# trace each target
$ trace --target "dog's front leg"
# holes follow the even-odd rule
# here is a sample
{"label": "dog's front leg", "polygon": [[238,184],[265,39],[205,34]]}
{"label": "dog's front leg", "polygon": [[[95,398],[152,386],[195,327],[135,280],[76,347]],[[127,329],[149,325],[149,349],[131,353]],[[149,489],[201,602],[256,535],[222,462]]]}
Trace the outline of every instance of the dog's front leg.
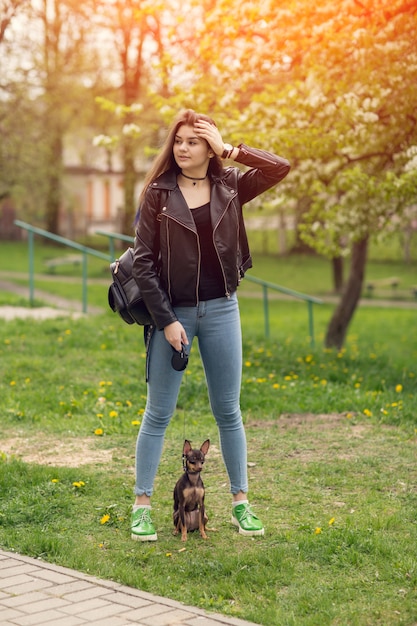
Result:
{"label": "dog's front leg", "polygon": [[205,519],[205,509],[204,500],[203,500],[199,508],[199,530],[200,534],[203,539],[207,539],[208,538],[205,531],[205,524],[206,526]]}
{"label": "dog's front leg", "polygon": [[183,505],[180,505],[179,510],[179,524],[181,531],[181,540],[184,542],[188,541],[187,540],[187,529],[186,518],[185,509]]}

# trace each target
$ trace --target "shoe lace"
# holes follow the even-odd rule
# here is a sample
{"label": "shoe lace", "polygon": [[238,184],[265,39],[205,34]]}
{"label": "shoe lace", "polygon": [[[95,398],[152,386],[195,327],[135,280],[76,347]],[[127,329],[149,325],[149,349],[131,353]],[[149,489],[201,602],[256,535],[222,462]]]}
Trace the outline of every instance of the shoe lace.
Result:
{"label": "shoe lace", "polygon": [[242,521],[246,520],[248,517],[252,517],[257,519],[256,515],[253,512],[250,506],[251,505],[245,505],[245,507],[244,509],[239,516],[241,522]]}
{"label": "shoe lace", "polygon": [[151,520],[150,513],[149,509],[139,509],[137,514],[135,517],[135,522],[138,526],[139,525],[143,523],[152,523]]}

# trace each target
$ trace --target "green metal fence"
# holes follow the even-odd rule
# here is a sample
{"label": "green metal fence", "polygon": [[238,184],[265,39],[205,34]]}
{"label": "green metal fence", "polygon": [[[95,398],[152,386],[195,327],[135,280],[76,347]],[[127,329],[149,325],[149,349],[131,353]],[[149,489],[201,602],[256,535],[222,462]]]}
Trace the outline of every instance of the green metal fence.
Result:
{"label": "green metal fence", "polygon": [[315,344],[314,327],[314,319],[313,304],[322,304],[323,301],[315,297],[295,291],[273,283],[268,282],[263,280],[246,274],[244,279],[262,286],[264,315],[265,337],[270,338],[269,311],[269,305],[268,290],[277,291],[303,301],[307,302],[308,312],[308,318],[310,342],[313,348]]}
{"label": "green metal fence", "polygon": [[[102,231],[96,231],[96,234],[107,237],[109,242],[109,253],[106,254],[84,245],[72,241],[68,239],[33,226],[17,219],[15,225],[27,231],[28,235],[29,259],[29,300],[32,307],[34,303],[34,236],[38,235],[67,246],[82,253],[82,309],[85,314],[88,310],[87,264],[88,254],[110,262],[116,258],[116,249],[115,242],[119,240],[132,244],[134,240],[133,237],[118,233],[113,233]],[[280,292],[292,297],[306,302],[308,309],[308,324],[311,347],[315,346],[313,304],[323,304],[322,300],[252,276],[246,275],[244,279],[262,286],[263,297],[264,325],[266,339],[270,337],[269,294],[269,290]]]}
{"label": "green metal fence", "polygon": [[[269,295],[269,290],[276,291],[306,302],[308,309],[308,322],[310,341],[312,348],[315,344],[314,327],[314,317],[313,304],[323,304],[323,301],[315,297],[272,283],[263,280],[246,274],[244,279],[262,286],[263,299],[264,321],[265,336],[269,339],[270,335]],[[108,237],[109,241],[109,253],[113,260],[115,257],[115,240],[121,240],[133,244],[134,238],[126,235],[115,233],[111,233],[97,230],[96,234]]]}
{"label": "green metal fence", "polygon": [[27,231],[28,235],[29,261],[29,302],[32,307],[34,303],[35,280],[34,275],[34,236],[39,235],[58,243],[65,245],[82,253],[82,311],[87,314],[88,306],[87,271],[88,265],[87,260],[89,255],[97,257],[110,262],[114,259],[111,256],[91,248],[54,234],[40,228],[35,227],[19,220],[15,220],[15,225]]}

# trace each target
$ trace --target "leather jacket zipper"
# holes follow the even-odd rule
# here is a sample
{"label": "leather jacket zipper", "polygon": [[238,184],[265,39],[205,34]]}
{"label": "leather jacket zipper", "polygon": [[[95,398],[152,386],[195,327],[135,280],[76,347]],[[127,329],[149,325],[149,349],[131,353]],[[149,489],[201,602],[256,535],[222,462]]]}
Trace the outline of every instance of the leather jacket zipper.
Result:
{"label": "leather jacket zipper", "polygon": [[[256,157],[261,159],[270,164],[272,164],[277,166],[280,164],[275,160],[271,159],[267,157],[262,154],[258,154],[257,152]],[[252,155],[253,157],[253,153],[248,151],[247,149],[242,146],[238,148],[243,154],[248,155]]]}
{"label": "leather jacket zipper", "polygon": [[215,232],[223,217],[228,209],[232,199],[230,199],[225,208],[223,212],[219,218],[213,229],[212,237],[214,249],[215,249],[216,253],[222,273],[224,282],[225,292],[225,297],[230,300],[231,295],[228,289],[226,277],[223,264],[218,251],[215,241]]}

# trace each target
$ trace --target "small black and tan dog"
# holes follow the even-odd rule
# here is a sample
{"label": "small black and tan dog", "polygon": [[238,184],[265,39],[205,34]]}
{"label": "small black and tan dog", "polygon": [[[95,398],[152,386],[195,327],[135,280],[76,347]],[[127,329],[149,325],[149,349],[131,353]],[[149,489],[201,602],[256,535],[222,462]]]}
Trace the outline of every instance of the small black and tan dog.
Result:
{"label": "small black and tan dog", "polygon": [[187,541],[187,532],[198,529],[202,538],[207,540],[207,536],[205,531],[208,518],[205,512],[205,507],[204,503],[205,495],[205,490],[203,482],[200,476],[210,444],[208,439],[201,445],[200,449],[193,449],[190,441],[185,440],[183,448],[183,460],[184,472],[180,479],[176,483],[173,494],[174,498],[173,520],[175,528],[174,533],[175,535],[181,532],[181,541]]}

